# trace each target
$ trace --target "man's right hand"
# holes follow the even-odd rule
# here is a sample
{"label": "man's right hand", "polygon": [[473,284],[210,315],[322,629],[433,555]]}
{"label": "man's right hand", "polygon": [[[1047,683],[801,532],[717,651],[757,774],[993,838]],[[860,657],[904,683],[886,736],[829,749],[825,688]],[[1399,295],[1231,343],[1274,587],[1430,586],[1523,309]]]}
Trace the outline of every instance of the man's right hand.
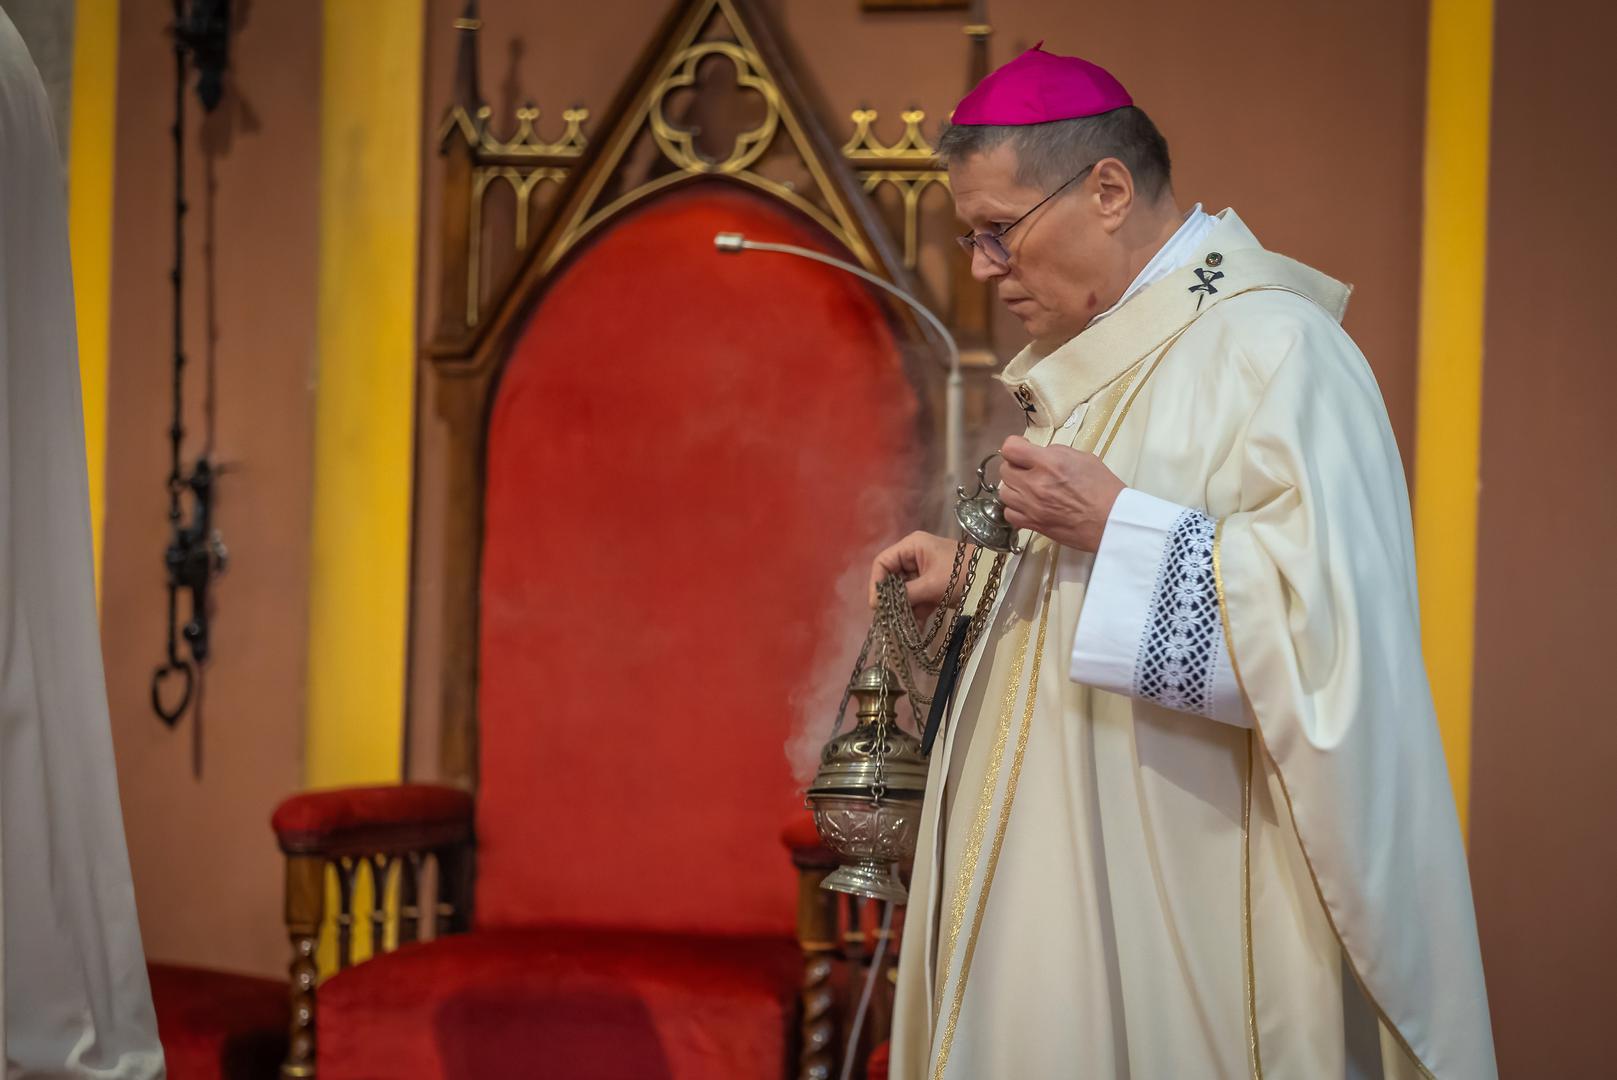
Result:
{"label": "man's right hand", "polygon": [[941,599],[948,585],[957,545],[955,541],[929,533],[916,531],[879,553],[873,562],[869,587],[869,603],[873,609],[877,604],[877,584],[892,573],[906,578],[908,598],[918,617],[928,613]]}

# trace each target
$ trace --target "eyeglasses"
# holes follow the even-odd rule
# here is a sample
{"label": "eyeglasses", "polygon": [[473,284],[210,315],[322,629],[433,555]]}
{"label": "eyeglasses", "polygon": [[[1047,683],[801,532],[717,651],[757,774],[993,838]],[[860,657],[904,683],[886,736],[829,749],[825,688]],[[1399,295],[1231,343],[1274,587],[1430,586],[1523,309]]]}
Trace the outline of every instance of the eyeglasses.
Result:
{"label": "eyeglasses", "polygon": [[1052,191],[1016,220],[995,232],[969,232],[956,238],[963,250],[970,256],[975,249],[981,250],[990,261],[1001,267],[1009,266],[1010,254],[1002,239],[1014,228],[1061,192],[1087,175],[1096,166],[1092,163]]}

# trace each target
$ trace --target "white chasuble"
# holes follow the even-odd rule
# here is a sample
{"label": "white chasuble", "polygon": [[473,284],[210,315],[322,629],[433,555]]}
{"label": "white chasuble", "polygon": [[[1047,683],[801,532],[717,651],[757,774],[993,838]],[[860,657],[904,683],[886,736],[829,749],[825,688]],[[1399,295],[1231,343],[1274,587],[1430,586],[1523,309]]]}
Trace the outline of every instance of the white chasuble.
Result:
{"label": "white chasuble", "polygon": [[1092,450],[1127,484],[1095,555],[1027,535],[933,756],[900,961],[891,1068],[900,1080],[1430,1077],[1482,1080],[1496,1075],[1466,863],[1421,656],[1407,491],[1397,450],[1371,370],[1339,324],[1349,289],[1261,246],[1232,211],[1224,211],[1188,264],[1172,271],[1048,356],[1024,351],[1001,376],[1028,408],[1028,439]]}
{"label": "white chasuble", "polygon": [[0,1041],[8,1080],[157,1080],[164,1069],[141,944],[118,798],[94,590],[86,467],[63,176],[41,79],[11,21],[0,12],[0,910],[3,1001]]}

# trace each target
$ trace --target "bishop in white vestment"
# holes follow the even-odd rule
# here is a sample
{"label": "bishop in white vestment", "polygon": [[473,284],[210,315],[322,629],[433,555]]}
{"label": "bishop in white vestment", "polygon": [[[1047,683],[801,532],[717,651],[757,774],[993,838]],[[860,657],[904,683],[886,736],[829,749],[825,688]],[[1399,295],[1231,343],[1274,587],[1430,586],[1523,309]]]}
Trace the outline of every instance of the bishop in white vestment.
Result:
{"label": "bishop in white vestment", "polygon": [[[891,1069],[901,1080],[1426,1077],[1485,1080],[1496,1074],[1466,863],[1422,661],[1410,522],[1403,469],[1373,373],[1341,325],[1349,288],[1263,246],[1237,215],[1175,208],[1162,138],[1103,69],[1036,48],[993,74],[960,105],[941,146],[978,276],[992,282],[1035,340],[1000,376],[1026,412],[1026,433],[1005,443],[1002,494],[1010,523],[1027,529],[982,642],[966,663],[945,732],[934,751],[901,953]],[[874,572],[905,571],[914,603],[935,602],[947,577],[953,542],[921,534],[882,553]]]}

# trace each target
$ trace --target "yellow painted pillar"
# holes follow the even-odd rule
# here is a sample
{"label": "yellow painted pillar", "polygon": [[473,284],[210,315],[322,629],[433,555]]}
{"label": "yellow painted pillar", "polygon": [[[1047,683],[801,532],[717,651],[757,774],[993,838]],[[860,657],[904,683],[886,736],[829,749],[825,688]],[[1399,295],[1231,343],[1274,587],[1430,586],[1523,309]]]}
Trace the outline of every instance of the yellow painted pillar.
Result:
{"label": "yellow painted pillar", "polygon": [[119,12],[119,0],[78,0],[76,7],[68,148],[68,205],[71,258],[73,263],[77,331],[87,457],[92,535],[98,598],[100,591],[104,510],[111,270]]}
{"label": "yellow painted pillar", "polygon": [[306,781],[312,787],[397,780],[401,763],[412,466],[424,0],[325,0],[323,30],[317,361],[309,650],[306,716]]}
{"label": "yellow painted pillar", "polygon": [[1423,646],[1462,827],[1468,822],[1475,618],[1479,476],[1493,26],[1493,0],[1431,0],[1430,17],[1419,338],[1414,517],[1423,627]]}

